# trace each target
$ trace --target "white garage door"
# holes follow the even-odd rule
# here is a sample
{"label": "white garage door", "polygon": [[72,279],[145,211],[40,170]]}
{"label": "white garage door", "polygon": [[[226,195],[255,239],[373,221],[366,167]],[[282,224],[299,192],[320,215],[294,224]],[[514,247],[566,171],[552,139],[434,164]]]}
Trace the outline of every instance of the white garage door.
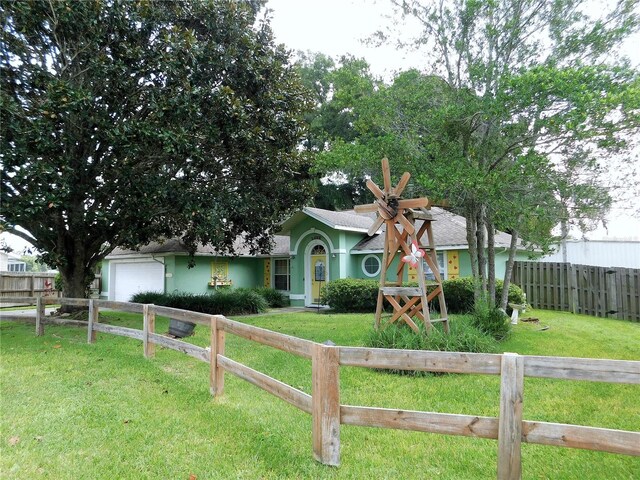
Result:
{"label": "white garage door", "polygon": [[164,292],[164,265],[157,262],[141,262],[137,263],[118,263],[114,265],[114,275],[115,279],[114,284],[115,290],[113,298],[116,301],[128,302],[135,293],[147,291],[151,291]]}

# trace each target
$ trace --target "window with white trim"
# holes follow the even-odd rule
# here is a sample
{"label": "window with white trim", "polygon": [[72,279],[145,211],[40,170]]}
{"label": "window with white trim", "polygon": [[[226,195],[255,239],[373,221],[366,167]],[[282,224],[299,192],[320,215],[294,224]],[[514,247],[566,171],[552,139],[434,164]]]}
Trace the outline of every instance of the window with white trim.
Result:
{"label": "window with white trim", "polygon": [[273,279],[275,290],[290,291],[290,280],[289,259],[274,259],[273,261],[274,281]]}
{"label": "window with white trim", "polygon": [[8,266],[8,271],[13,272],[26,272],[26,263],[18,262],[16,263],[9,263]]}
{"label": "window with white trim", "polygon": [[377,276],[380,272],[381,268],[381,263],[380,258],[376,255],[371,254],[365,256],[362,261],[362,269],[365,275],[369,277],[373,277]]}

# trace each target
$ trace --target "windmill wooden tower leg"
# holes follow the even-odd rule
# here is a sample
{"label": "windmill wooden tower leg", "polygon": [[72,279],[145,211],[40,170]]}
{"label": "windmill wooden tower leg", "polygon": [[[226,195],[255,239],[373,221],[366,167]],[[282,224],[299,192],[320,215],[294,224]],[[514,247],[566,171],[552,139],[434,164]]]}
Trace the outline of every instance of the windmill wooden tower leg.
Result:
{"label": "windmill wooden tower leg", "polygon": [[[383,250],[383,255],[381,267],[380,278],[377,302],[376,308],[375,321],[375,328],[379,330],[383,309],[384,303],[384,299],[383,288],[386,283],[387,271],[388,267],[387,264],[389,256],[389,235],[385,233],[385,238]],[[389,226],[387,223],[387,230]]]}
{"label": "windmill wooden tower leg", "polygon": [[425,258],[434,275],[436,286],[430,296],[437,296],[439,305],[440,315],[440,320],[443,324],[443,328],[446,333],[449,333],[449,326],[447,309],[443,289],[436,249],[433,235],[432,226],[430,221],[425,221],[421,229],[426,232],[428,245],[424,246],[427,248],[427,258]]}

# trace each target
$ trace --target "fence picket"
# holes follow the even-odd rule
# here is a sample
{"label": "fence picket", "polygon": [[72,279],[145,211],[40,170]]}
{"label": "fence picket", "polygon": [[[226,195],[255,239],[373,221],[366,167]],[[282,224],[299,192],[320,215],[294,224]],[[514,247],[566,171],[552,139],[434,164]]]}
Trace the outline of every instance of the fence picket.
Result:
{"label": "fence picket", "polygon": [[[553,262],[515,262],[512,278],[513,283],[519,285],[526,294],[528,303],[537,308],[568,311],[601,317],[611,317],[640,322],[640,269],[613,268]],[[617,313],[608,313],[613,310]]]}

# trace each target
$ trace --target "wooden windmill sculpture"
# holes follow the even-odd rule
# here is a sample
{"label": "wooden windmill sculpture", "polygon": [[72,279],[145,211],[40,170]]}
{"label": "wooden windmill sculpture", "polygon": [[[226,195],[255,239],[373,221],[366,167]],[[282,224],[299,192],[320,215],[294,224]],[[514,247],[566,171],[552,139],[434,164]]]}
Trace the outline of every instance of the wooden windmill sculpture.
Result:
{"label": "wooden windmill sculpture", "polygon": [[[375,320],[376,329],[380,327],[384,301],[386,300],[393,306],[393,313],[388,322],[405,321],[416,333],[420,330],[413,319],[417,318],[424,323],[428,332],[434,322],[443,322],[445,332],[449,333],[449,327],[446,307],[431,225],[432,218],[428,209],[429,203],[428,198],[401,199],[401,195],[408,183],[411,174],[405,172],[396,186],[392,187],[388,158],[383,158],[382,163],[384,191],[369,179],[366,184],[376,198],[373,204],[356,206],[355,211],[359,213],[377,213],[377,219],[368,231],[369,236],[374,235],[385,222],[386,227]],[[417,269],[418,287],[403,287],[404,269],[409,264]],[[403,255],[398,264],[396,282],[387,282],[387,271],[400,251]],[[429,304],[437,296],[441,315],[436,319],[431,319]],[[426,282],[423,267],[423,258],[433,273],[434,281]],[[422,224],[416,229],[415,220],[421,220]],[[425,233],[427,243],[423,244]]]}

